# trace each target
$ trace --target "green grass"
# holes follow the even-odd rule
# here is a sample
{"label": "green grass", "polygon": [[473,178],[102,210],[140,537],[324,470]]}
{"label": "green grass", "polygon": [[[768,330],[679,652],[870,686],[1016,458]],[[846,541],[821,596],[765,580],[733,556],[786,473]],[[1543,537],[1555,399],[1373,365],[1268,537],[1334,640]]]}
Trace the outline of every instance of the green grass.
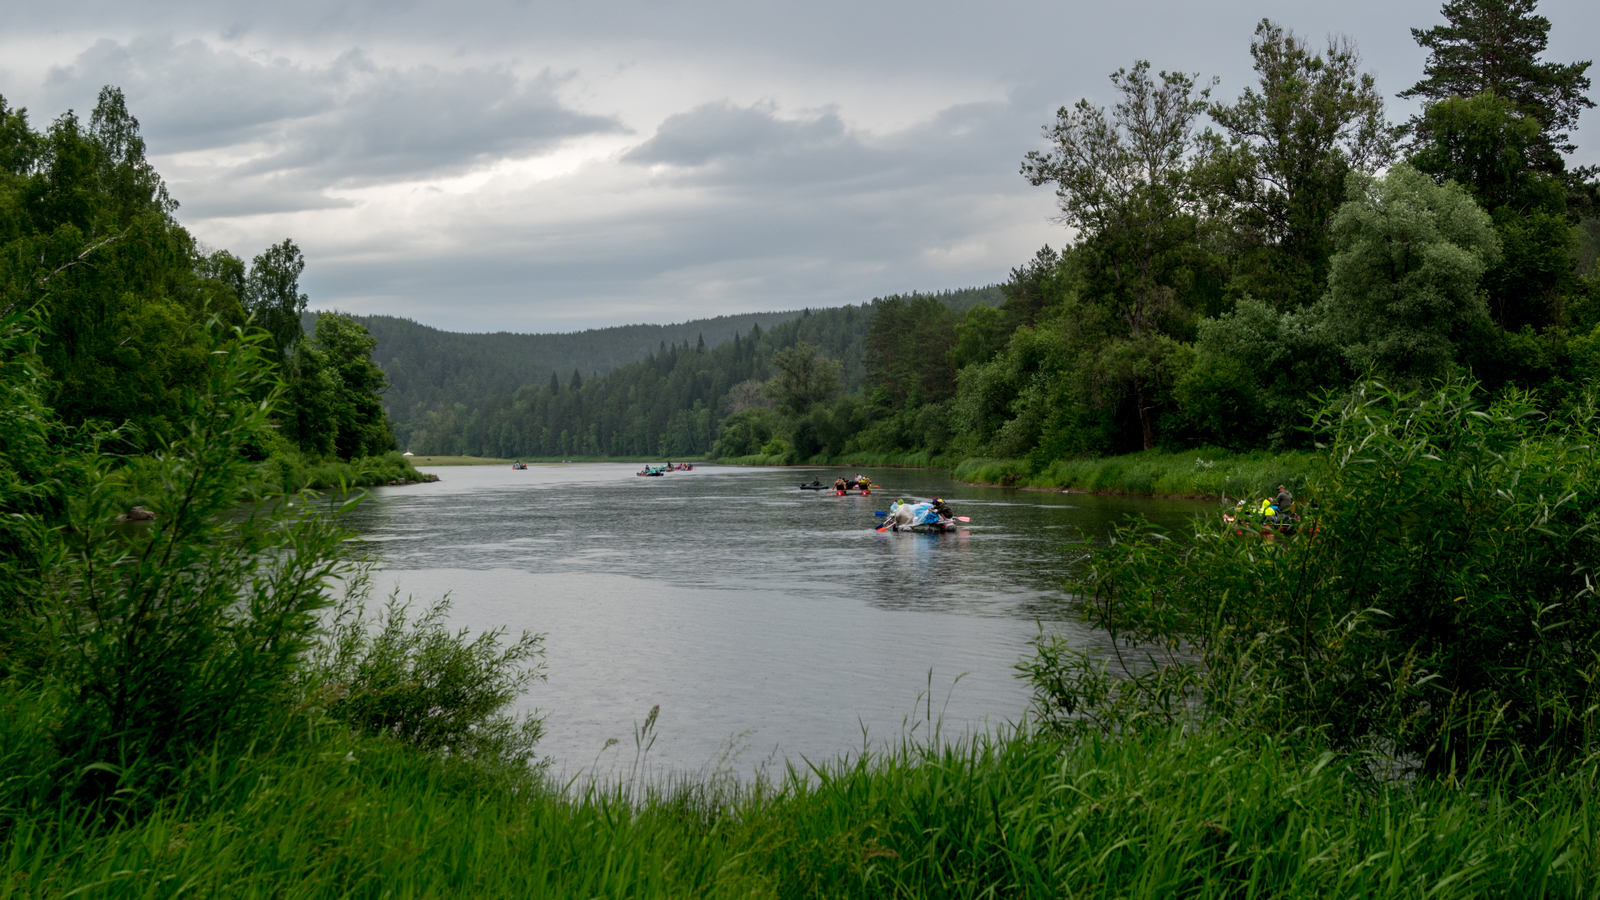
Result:
{"label": "green grass", "polygon": [[1273,492],[1280,483],[1298,491],[1315,457],[1311,453],[1292,451],[1277,453],[1265,451],[1237,454],[1212,448],[1180,452],[1148,451],[1112,457],[1058,460],[1040,469],[1026,460],[930,456],[926,453],[876,453],[860,452],[795,461],[788,455],[753,455],[719,460],[721,464],[760,466],[814,466],[934,468],[950,469],[954,479],[971,483],[1140,495],[1192,497],[1242,497]]}
{"label": "green grass", "polygon": [[1292,451],[1277,453],[1265,451],[1237,454],[1213,449],[1179,452],[1148,451],[1113,457],[1059,460],[1039,470],[1023,460],[966,459],[955,467],[951,476],[965,482],[1126,494],[1193,497],[1241,497],[1271,493],[1281,483],[1298,490],[1316,458],[1310,453]]}
{"label": "green grass", "polygon": [[1534,789],[1511,795],[1494,783],[1361,788],[1333,757],[1298,745],[1205,732],[1089,741],[1070,748],[1017,734],[935,746],[907,743],[890,752],[837,760],[763,788],[728,789],[711,781],[687,781],[654,791],[538,785],[518,792],[463,767],[379,739],[344,739],[305,750],[197,767],[180,797],[141,821],[121,828],[44,815],[14,820],[6,837],[0,897],[235,897],[1060,897],[1383,896],[1387,897],[1594,896],[1599,892],[1592,767],[1552,776]]}

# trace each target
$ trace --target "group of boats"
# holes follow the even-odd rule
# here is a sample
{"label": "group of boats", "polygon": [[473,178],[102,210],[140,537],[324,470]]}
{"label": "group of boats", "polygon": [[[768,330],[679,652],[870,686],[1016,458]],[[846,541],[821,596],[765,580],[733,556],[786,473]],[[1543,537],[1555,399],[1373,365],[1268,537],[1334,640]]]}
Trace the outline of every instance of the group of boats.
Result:
{"label": "group of boats", "polygon": [[641,477],[659,477],[672,472],[691,471],[695,468],[692,464],[674,464],[670,462],[662,466],[647,466],[634,474]]}
{"label": "group of boats", "polygon": [[[888,511],[875,511],[874,516],[883,520],[876,528],[876,532],[903,531],[921,533],[942,533],[956,527],[956,523],[969,523],[971,517],[955,516],[942,499],[936,497],[928,501],[900,499],[893,502]],[[873,489],[882,490],[882,486],[875,483],[867,476],[858,475],[849,479],[841,477],[828,484],[815,477],[810,483],[800,483],[799,488],[804,491],[832,492],[839,497],[858,490],[861,496],[870,496]]]}
{"label": "group of boats", "polygon": [[869,496],[872,489],[882,487],[875,484],[866,476],[858,475],[852,479],[838,478],[830,484],[823,483],[818,479],[800,485],[800,490],[827,491],[833,491],[840,497],[851,491],[859,491],[862,496]]}

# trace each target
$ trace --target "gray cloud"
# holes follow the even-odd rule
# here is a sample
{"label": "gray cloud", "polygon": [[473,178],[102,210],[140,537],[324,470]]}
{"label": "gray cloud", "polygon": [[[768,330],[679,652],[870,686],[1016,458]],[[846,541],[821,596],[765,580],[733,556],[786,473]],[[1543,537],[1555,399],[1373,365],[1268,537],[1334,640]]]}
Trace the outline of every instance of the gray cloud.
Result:
{"label": "gray cloud", "polygon": [[[308,250],[307,286],[316,304],[409,315],[442,327],[537,330],[862,300],[889,291],[954,287],[998,280],[1042,243],[1067,237],[1048,222],[1053,198],[1019,178],[1016,165],[1060,104],[1110,101],[1107,72],[1136,60],[1222,78],[1218,96],[1233,97],[1253,78],[1247,49],[1254,23],[1265,12],[1303,34],[1350,33],[1390,97],[1419,77],[1423,56],[1407,30],[1439,21],[1437,0],[1422,3],[1216,2],[1043,3],[1038,0],[734,3],[723,0],[440,0],[291,0],[265,5],[234,0],[176,0],[156,5],[86,0],[71,5],[30,3],[9,11],[0,92],[42,121],[71,105],[83,112],[103,83],[120,84],[182,206],[178,214],[203,239],[248,255],[291,234]],[[1600,40],[1600,13],[1591,0],[1542,0],[1539,11],[1553,21],[1550,59],[1586,59]],[[1600,162],[1600,131],[1589,121],[1573,164]],[[1403,119],[1409,105],[1391,99],[1391,116]]]}
{"label": "gray cloud", "polygon": [[616,119],[579,113],[561,105],[554,93],[561,80],[548,72],[523,80],[503,66],[448,71],[425,65],[403,70],[377,66],[358,50],[343,55],[322,74],[330,90],[342,96],[336,109],[285,125],[284,150],[242,168],[243,175],[289,170],[339,185],[368,184],[397,178],[459,172],[498,158],[536,155],[573,136],[622,130]]}
{"label": "gray cloud", "polygon": [[576,112],[555,97],[563,79],[548,71],[524,79],[503,64],[448,70],[431,65],[381,66],[360,50],[347,51],[325,66],[307,65],[213,46],[199,39],[178,42],[168,37],[144,37],[123,42],[101,39],[68,64],[50,69],[45,96],[60,101],[91,96],[104,83],[122,87],[156,153],[179,153],[258,143],[270,149],[219,174],[238,181],[239,195],[221,205],[237,209],[251,193],[279,198],[260,211],[283,208],[285,197],[305,196],[301,209],[340,206],[336,201],[309,202],[321,190],[461,172],[501,158],[536,155],[571,137],[622,130],[615,118]]}
{"label": "gray cloud", "polygon": [[742,109],[722,100],[669,116],[651,138],[624,155],[625,162],[682,166],[702,166],[717,160],[756,156],[791,155],[839,146],[846,139],[846,128],[835,111],[807,120],[779,120],[775,114],[775,108],[770,102]]}

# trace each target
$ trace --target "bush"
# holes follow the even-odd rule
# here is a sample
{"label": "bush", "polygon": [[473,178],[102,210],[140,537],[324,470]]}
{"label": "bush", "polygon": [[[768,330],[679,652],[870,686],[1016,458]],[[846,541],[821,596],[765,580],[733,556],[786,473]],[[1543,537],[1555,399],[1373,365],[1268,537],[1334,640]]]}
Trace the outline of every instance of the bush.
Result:
{"label": "bush", "polygon": [[542,679],[542,635],[526,633],[502,647],[503,629],[485,632],[470,640],[468,630],[452,631],[443,624],[449,601],[434,602],[413,619],[408,605],[392,595],[376,623],[365,616],[366,584],[362,579],[340,607],[328,638],[312,655],[301,678],[310,700],[354,729],[391,738],[434,753],[524,768],[533,761],[534,746],[542,733],[542,720],[532,715],[519,719],[502,712],[534,682]]}
{"label": "bush", "polygon": [[[1399,393],[1372,382],[1324,408],[1316,423],[1327,448],[1304,493],[1312,502],[1297,535],[1275,542],[1236,533],[1219,521],[1196,520],[1192,540],[1177,540],[1144,523],[1123,528],[1109,546],[1094,551],[1079,585],[1088,621],[1110,632],[1120,652],[1133,651],[1120,685],[1095,680],[1091,660],[1047,638],[1031,670],[1045,720],[1070,729],[1082,724],[1084,708],[1134,707],[1163,720],[1204,713],[1269,733],[1310,728],[1337,748],[1370,751],[1438,773],[1460,773],[1478,762],[1558,764],[1592,751],[1600,667],[1600,610],[1591,583],[1600,554],[1593,532],[1600,523],[1599,416],[1591,404],[1560,421],[1542,416],[1525,395],[1488,403],[1471,385],[1456,380],[1422,393]],[[1203,676],[1185,676],[1183,658],[1157,659],[1149,654],[1194,647]]]}
{"label": "bush", "polygon": [[263,727],[281,719],[291,700],[289,676],[317,633],[317,611],[329,604],[328,578],[341,569],[339,516],[292,503],[276,503],[249,488],[254,468],[239,448],[267,427],[268,404],[260,403],[270,371],[259,354],[259,338],[213,329],[210,373],[203,391],[187,396],[178,435],[140,468],[154,522],[122,523],[119,481],[105,458],[87,453],[78,460],[81,481],[67,486],[65,514],[55,537],[62,552],[48,563],[28,617],[8,623],[26,641],[27,651],[9,656],[16,694],[40,696],[41,707],[61,711],[43,732],[58,766],[59,786],[86,800],[140,800],[155,796],[195,752],[252,741]]}

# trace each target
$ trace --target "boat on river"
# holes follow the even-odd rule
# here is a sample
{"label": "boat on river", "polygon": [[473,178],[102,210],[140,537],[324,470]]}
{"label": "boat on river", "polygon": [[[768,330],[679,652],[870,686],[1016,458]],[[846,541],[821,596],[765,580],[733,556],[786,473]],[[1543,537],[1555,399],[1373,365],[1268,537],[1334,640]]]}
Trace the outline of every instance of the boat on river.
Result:
{"label": "boat on river", "polygon": [[829,483],[803,483],[799,485],[800,490],[833,491],[842,496],[850,491],[859,490],[863,496],[869,495],[873,488],[881,489],[883,486],[872,483],[870,479],[844,481],[844,489],[839,489],[837,482]]}
{"label": "boat on river", "polygon": [[954,527],[954,518],[941,512],[932,502],[922,502],[914,503],[898,499],[884,516],[885,522],[876,530],[883,531],[909,531],[923,533],[942,533]]}

